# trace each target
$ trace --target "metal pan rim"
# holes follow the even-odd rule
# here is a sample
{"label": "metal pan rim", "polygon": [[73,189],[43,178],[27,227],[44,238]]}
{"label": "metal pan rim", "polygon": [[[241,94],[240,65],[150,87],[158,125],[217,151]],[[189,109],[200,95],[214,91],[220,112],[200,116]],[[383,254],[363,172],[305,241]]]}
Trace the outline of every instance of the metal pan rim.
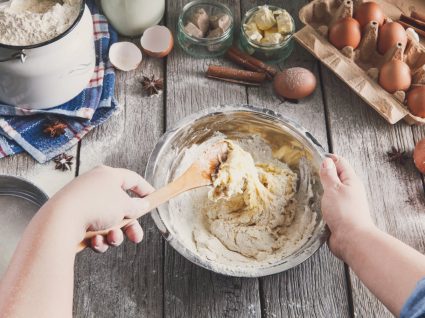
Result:
{"label": "metal pan rim", "polygon": [[[24,178],[5,174],[0,174],[0,196],[9,196],[18,197],[31,202],[41,207],[50,197],[41,189],[33,183]],[[10,184],[5,184],[4,180],[5,181],[15,181],[16,187],[10,186]],[[24,189],[22,185],[26,187]]]}

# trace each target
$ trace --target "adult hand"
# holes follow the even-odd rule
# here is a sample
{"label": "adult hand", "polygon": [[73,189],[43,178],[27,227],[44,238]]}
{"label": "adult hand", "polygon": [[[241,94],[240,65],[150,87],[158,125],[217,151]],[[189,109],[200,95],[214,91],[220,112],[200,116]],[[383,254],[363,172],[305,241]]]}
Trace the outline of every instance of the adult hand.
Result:
{"label": "adult hand", "polygon": [[[111,228],[125,218],[136,218],[142,211],[146,212],[147,204],[143,197],[154,191],[153,187],[138,174],[130,170],[100,166],[80,176],[66,186],[50,199],[41,210],[40,213],[66,214],[70,219],[70,226],[75,226],[77,243],[82,240],[87,230],[93,231]],[[135,220],[123,229],[111,229],[106,236],[97,235],[91,239],[91,247],[98,252],[105,252],[109,246],[118,246],[123,242],[124,234],[133,242],[138,243],[143,239],[143,231],[139,223]],[[138,197],[133,198],[126,194],[128,190],[134,192]]]}
{"label": "adult hand", "polygon": [[333,154],[331,158],[327,158],[323,161],[320,172],[320,177],[324,190],[324,194],[322,200],[322,209],[323,217],[331,232],[329,243],[330,250],[337,256],[344,259],[345,241],[354,239],[357,234],[361,231],[368,230],[374,230],[375,226],[370,216],[368,203],[363,184],[349,163],[343,158]]}

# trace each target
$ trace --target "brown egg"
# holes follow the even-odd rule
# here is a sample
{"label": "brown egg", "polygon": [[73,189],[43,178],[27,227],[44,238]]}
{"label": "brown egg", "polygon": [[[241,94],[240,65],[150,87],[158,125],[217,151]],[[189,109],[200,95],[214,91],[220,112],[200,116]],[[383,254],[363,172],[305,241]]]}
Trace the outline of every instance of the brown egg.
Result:
{"label": "brown egg", "polygon": [[338,21],[333,25],[331,27],[329,31],[329,40],[334,46],[340,50],[347,46],[351,46],[355,49],[359,45],[361,38],[361,33],[360,24],[354,19],[350,17],[342,19]]}
{"label": "brown egg", "polygon": [[275,91],[278,96],[283,97],[289,99],[298,99],[303,98],[311,94],[315,90],[316,84],[316,78],[312,72],[304,68],[298,67],[286,69],[279,73],[274,77],[273,86]]}
{"label": "brown egg", "polygon": [[378,39],[378,49],[379,53],[384,54],[390,49],[395,46],[399,42],[403,44],[403,47],[405,47],[407,42],[407,36],[406,32],[403,27],[403,26],[396,22],[388,22],[383,25],[379,30]]}
{"label": "brown egg", "polygon": [[417,168],[420,172],[424,174],[425,172],[425,138],[421,140],[416,144],[413,155],[414,162]]}
{"label": "brown egg", "polygon": [[402,61],[394,59],[384,64],[381,69],[379,73],[379,83],[387,92],[393,93],[400,90],[405,91],[410,87],[411,81],[411,73],[410,69],[408,65]]}
{"label": "brown egg", "polygon": [[380,7],[376,2],[371,1],[369,2],[365,2],[360,5],[357,9],[354,15],[354,17],[359,23],[362,29],[370,22],[372,21],[376,21],[379,25],[380,27],[384,22],[384,20],[385,16]]}
{"label": "brown egg", "polygon": [[407,94],[407,104],[410,111],[413,115],[425,118],[425,86],[421,86],[413,89]]}
{"label": "brown egg", "polygon": [[167,27],[159,25],[155,25],[145,30],[140,40],[141,46],[144,52],[151,57],[160,58],[167,56],[172,50],[174,45],[174,41],[173,36],[171,32]]}

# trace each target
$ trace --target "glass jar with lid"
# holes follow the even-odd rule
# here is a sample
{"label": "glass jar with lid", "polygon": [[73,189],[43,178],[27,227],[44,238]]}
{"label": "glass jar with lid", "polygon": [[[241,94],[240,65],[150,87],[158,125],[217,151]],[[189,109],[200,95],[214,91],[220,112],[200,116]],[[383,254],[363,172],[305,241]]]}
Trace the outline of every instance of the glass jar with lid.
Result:
{"label": "glass jar with lid", "polygon": [[165,9],[165,0],[101,0],[101,5],[104,13],[108,20],[112,25],[121,35],[130,36],[140,35],[148,28],[159,23],[163,17]]}

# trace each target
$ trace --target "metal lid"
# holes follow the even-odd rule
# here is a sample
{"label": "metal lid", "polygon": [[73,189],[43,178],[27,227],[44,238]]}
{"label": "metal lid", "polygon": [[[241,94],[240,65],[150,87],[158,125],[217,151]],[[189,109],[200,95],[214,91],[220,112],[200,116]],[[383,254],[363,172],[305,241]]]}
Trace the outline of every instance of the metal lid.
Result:
{"label": "metal lid", "polygon": [[48,196],[40,189],[33,184],[21,178],[5,175],[0,175],[0,277],[3,275],[9,263],[15,249],[21,237],[24,230],[34,215],[44,203],[48,200]]}
{"label": "metal lid", "polygon": [[24,179],[18,177],[6,175],[0,175],[0,196],[13,196],[28,200],[35,204],[39,206],[43,205],[49,198],[47,194],[30,182]]}

